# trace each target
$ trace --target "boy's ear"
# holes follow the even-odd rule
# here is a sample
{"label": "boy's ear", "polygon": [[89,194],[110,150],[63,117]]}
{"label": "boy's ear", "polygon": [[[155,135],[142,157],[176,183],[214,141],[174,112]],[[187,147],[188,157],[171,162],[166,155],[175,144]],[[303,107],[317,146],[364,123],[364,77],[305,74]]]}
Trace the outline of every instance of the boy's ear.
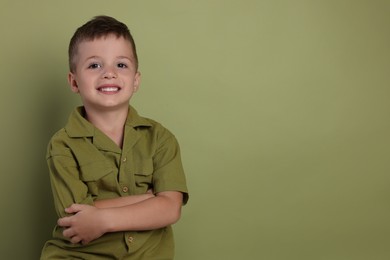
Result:
{"label": "boy's ear", "polygon": [[79,93],[79,90],[77,82],[75,76],[72,72],[69,72],[68,75],[68,82],[70,87],[72,91],[72,92],[77,93]]}
{"label": "boy's ear", "polygon": [[136,92],[139,88],[141,79],[141,74],[138,70],[137,72],[134,79],[134,90],[132,91]]}

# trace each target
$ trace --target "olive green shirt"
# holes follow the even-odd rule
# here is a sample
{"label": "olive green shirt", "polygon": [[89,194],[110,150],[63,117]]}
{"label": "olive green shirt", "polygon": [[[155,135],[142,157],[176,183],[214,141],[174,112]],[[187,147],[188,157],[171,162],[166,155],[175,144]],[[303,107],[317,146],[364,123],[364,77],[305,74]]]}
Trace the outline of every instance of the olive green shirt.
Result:
{"label": "olive green shirt", "polygon": [[[64,209],[74,203],[93,205],[95,200],[100,200],[132,195],[145,194],[151,187],[155,193],[166,191],[178,191],[184,194],[183,205],[187,202],[188,196],[185,178],[181,160],[179,146],[174,135],[157,122],[139,116],[134,108],[129,106],[129,112],[124,129],[124,140],[122,150],[111,139],[84,118],[84,107],[77,107],[70,116],[66,126],[55,134],[48,145],[47,160],[55,206],[58,217],[66,216]],[[63,228],[56,226],[53,232],[53,239],[47,241],[42,251],[41,259],[173,259],[174,253],[174,246],[173,235],[171,226],[154,230],[138,232],[130,231],[107,233],[87,245],[73,244],[62,235]]]}

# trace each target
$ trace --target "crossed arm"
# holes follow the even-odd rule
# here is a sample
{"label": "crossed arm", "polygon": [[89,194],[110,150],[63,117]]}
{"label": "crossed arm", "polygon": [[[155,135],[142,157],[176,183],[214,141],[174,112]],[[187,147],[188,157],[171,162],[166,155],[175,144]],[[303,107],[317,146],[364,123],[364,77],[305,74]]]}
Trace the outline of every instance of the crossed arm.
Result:
{"label": "crossed arm", "polygon": [[140,195],[121,197],[112,199],[96,201],[94,206],[79,204],[74,204],[65,209],[66,213],[74,214],[68,217],[60,218],[57,222],[59,226],[64,227],[63,236],[70,238],[71,243],[79,243],[86,244],[108,232],[113,232],[130,230],[134,231],[158,229],[177,222],[180,218],[183,199],[183,193],[175,191],[165,191],[154,195],[150,192]]}

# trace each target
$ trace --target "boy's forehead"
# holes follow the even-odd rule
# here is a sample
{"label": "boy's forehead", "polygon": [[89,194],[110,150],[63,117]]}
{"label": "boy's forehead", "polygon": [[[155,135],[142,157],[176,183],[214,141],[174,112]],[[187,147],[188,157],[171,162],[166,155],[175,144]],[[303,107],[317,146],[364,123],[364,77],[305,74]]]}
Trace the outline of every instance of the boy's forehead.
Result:
{"label": "boy's forehead", "polygon": [[123,37],[122,36],[118,37],[114,35],[107,35],[105,36],[97,37],[93,39],[85,39],[79,42],[77,48],[77,54],[79,55],[84,53],[85,52],[93,52],[106,50],[108,49],[112,51],[121,52],[125,52],[133,56],[133,51],[131,42]]}
{"label": "boy's forehead", "polygon": [[129,45],[130,49],[132,45],[130,41],[122,36],[117,36],[113,34],[108,34],[110,35],[105,35],[92,38],[87,38],[82,40],[78,43],[79,47],[80,45],[99,44],[106,43],[117,44],[121,44],[125,43]]}

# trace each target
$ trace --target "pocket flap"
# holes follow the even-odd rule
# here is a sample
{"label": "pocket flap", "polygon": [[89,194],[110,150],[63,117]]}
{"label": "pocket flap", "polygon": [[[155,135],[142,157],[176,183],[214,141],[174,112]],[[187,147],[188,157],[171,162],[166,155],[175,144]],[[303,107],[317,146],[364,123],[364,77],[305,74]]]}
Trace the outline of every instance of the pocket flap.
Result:
{"label": "pocket flap", "polygon": [[149,160],[144,160],[136,166],[135,173],[136,175],[140,175],[147,176],[153,174],[153,169],[154,171],[153,164],[153,160],[151,159],[147,159]]}
{"label": "pocket flap", "polygon": [[95,181],[100,179],[113,171],[112,167],[108,164],[104,162],[97,162],[89,164],[81,166],[80,167],[80,179],[84,181]]}

